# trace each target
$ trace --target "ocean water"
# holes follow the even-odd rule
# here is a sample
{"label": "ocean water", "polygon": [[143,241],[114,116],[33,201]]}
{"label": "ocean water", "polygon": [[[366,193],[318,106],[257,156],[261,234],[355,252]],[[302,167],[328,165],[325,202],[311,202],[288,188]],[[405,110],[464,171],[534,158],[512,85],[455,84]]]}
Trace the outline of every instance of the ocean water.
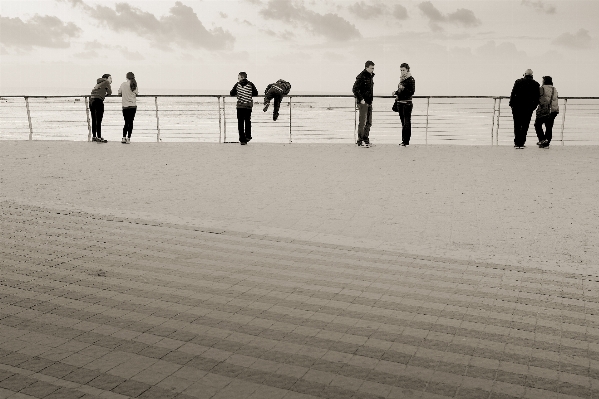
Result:
{"label": "ocean water", "polygon": [[[139,96],[132,140],[140,142],[234,142],[238,139],[235,101],[233,97],[165,96]],[[497,100],[490,98],[415,98],[412,120],[412,144],[513,145],[513,123],[507,99]],[[276,122],[272,120],[272,103],[267,113],[263,112],[262,97],[256,97],[252,117],[253,142],[286,143],[351,143],[355,141],[356,115],[353,97],[311,97],[284,97],[279,118]],[[0,140],[28,140],[30,136],[34,140],[58,140],[87,141],[89,132],[85,97],[30,97],[28,101],[31,130],[29,124],[27,105],[24,97],[6,97],[0,97]],[[562,134],[564,145],[587,144],[599,144],[599,99],[569,99],[566,104],[562,98],[560,104],[561,113],[556,119],[554,129],[554,144],[561,144]],[[373,124],[370,135],[372,143],[401,143],[401,126],[398,114],[391,110],[393,98],[375,98],[373,105]],[[111,141],[121,141],[123,121],[120,97],[108,97],[105,101],[105,110],[102,136]],[[529,131],[529,140],[536,142],[533,117]]]}

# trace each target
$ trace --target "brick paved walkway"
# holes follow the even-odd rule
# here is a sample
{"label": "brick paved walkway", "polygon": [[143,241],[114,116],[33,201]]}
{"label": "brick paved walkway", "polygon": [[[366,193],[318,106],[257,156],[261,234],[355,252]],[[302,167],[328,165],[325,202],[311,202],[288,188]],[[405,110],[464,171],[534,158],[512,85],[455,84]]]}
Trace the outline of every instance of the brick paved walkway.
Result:
{"label": "brick paved walkway", "polygon": [[21,204],[6,199],[0,203],[0,398],[173,398],[254,399],[345,398],[496,398],[599,398],[599,278],[572,272],[411,255],[397,251],[366,248],[216,229]]}

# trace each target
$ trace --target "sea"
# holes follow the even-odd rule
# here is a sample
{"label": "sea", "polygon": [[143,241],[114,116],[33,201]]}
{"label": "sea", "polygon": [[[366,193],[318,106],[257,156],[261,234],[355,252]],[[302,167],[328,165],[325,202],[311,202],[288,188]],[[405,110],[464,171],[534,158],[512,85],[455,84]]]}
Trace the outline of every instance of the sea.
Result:
{"label": "sea", "polygon": [[[201,142],[224,143],[238,141],[235,98],[222,94],[187,95],[156,94],[139,96],[132,140],[139,142]],[[513,145],[513,122],[507,98],[452,97],[415,97],[412,118],[412,144],[507,145]],[[318,95],[296,94],[292,92],[284,98],[278,119],[274,122],[272,102],[267,112],[263,111],[263,97],[256,97],[252,115],[253,142],[276,143],[354,143],[356,139],[357,115],[354,98],[347,95]],[[82,95],[73,95],[56,97],[39,94],[31,97],[0,95],[0,140],[53,140],[86,141],[90,138],[88,99]],[[568,145],[599,145],[599,98],[582,99],[560,99],[560,113],[555,121],[553,143]],[[402,126],[398,114],[391,109],[394,101],[392,97],[379,96],[374,99],[372,125],[370,137],[374,144],[396,144],[400,142]],[[119,141],[122,136],[123,120],[120,96],[106,97],[102,134],[108,141]],[[528,134],[535,142],[534,115]]]}

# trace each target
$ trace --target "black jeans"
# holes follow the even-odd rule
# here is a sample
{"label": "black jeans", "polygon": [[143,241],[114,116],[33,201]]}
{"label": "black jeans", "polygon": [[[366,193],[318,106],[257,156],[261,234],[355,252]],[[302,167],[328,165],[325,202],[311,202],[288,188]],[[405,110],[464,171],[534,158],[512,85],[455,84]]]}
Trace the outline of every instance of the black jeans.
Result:
{"label": "black jeans", "polygon": [[413,102],[405,103],[401,103],[401,101],[398,105],[399,114],[402,125],[402,143],[409,144],[411,136],[411,119],[413,107]]}
{"label": "black jeans", "polygon": [[[550,143],[552,139],[552,130],[554,125],[554,121],[558,114],[556,113],[552,113],[542,117],[537,117],[534,126],[539,142],[546,140]],[[546,133],[543,132],[543,123],[546,127]]]}
{"label": "black jeans", "polygon": [[101,132],[101,127],[104,111],[104,103],[102,99],[94,98],[90,100],[91,124],[91,126],[93,137],[102,137]]}
{"label": "black jeans", "polygon": [[512,108],[512,112],[514,124],[514,145],[520,147],[525,145],[526,139],[527,134],[532,116],[533,110],[524,110],[516,109]]}
{"label": "black jeans", "polygon": [[126,137],[131,138],[131,136],[133,128],[133,124],[136,112],[137,107],[130,107],[128,108],[123,108],[122,111],[125,123],[123,129],[123,137]]}
{"label": "black jeans", "polygon": [[272,86],[266,94],[265,93],[264,101],[264,105],[269,104],[270,100],[274,99],[274,105],[273,114],[278,114],[279,112],[280,106],[282,101],[283,95],[281,92],[273,87]]}
{"label": "black jeans", "polygon": [[252,138],[251,129],[251,119],[252,109],[246,108],[237,108],[237,115],[239,135],[239,142],[246,142]]}

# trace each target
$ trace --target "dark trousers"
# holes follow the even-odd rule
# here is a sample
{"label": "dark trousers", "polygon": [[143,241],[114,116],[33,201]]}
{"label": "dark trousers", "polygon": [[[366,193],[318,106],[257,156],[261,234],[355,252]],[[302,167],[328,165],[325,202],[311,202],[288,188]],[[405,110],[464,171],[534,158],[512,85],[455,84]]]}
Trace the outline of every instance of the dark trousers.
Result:
{"label": "dark trousers", "polygon": [[133,124],[136,112],[137,107],[131,107],[129,108],[123,108],[122,111],[125,123],[123,129],[123,137],[126,137],[131,138],[131,136],[133,128]]}
{"label": "dark trousers", "polygon": [[369,132],[372,125],[372,104],[364,104],[358,103],[357,105],[359,113],[358,130],[358,142],[364,142],[369,143]]}
{"label": "dark trousers", "polygon": [[104,102],[100,99],[94,98],[90,100],[91,125],[93,137],[102,137],[101,132],[101,126],[104,113]]}
{"label": "dark trousers", "polygon": [[283,95],[281,92],[273,87],[271,87],[266,93],[264,99],[264,105],[269,104],[272,99],[274,99],[274,105],[273,114],[278,114],[279,112],[280,106],[282,101]]}
{"label": "dark trousers", "polygon": [[402,143],[409,144],[411,136],[411,119],[413,107],[413,102],[403,103],[399,102],[398,105],[399,114],[402,125]]}
{"label": "dark trousers", "polygon": [[237,108],[237,115],[239,135],[239,142],[246,142],[252,138],[251,129],[251,119],[252,109],[248,108]]}
{"label": "dark trousers", "polygon": [[514,146],[524,146],[526,139],[527,134],[532,116],[533,110],[524,110],[516,109],[512,108],[512,112],[514,124]]}
{"label": "dark trousers", "polygon": [[[534,126],[539,142],[546,140],[550,143],[552,139],[552,130],[554,125],[554,121],[557,115],[556,113],[552,113],[542,117],[537,117]],[[545,124],[546,129],[545,134],[543,131],[543,124]]]}

